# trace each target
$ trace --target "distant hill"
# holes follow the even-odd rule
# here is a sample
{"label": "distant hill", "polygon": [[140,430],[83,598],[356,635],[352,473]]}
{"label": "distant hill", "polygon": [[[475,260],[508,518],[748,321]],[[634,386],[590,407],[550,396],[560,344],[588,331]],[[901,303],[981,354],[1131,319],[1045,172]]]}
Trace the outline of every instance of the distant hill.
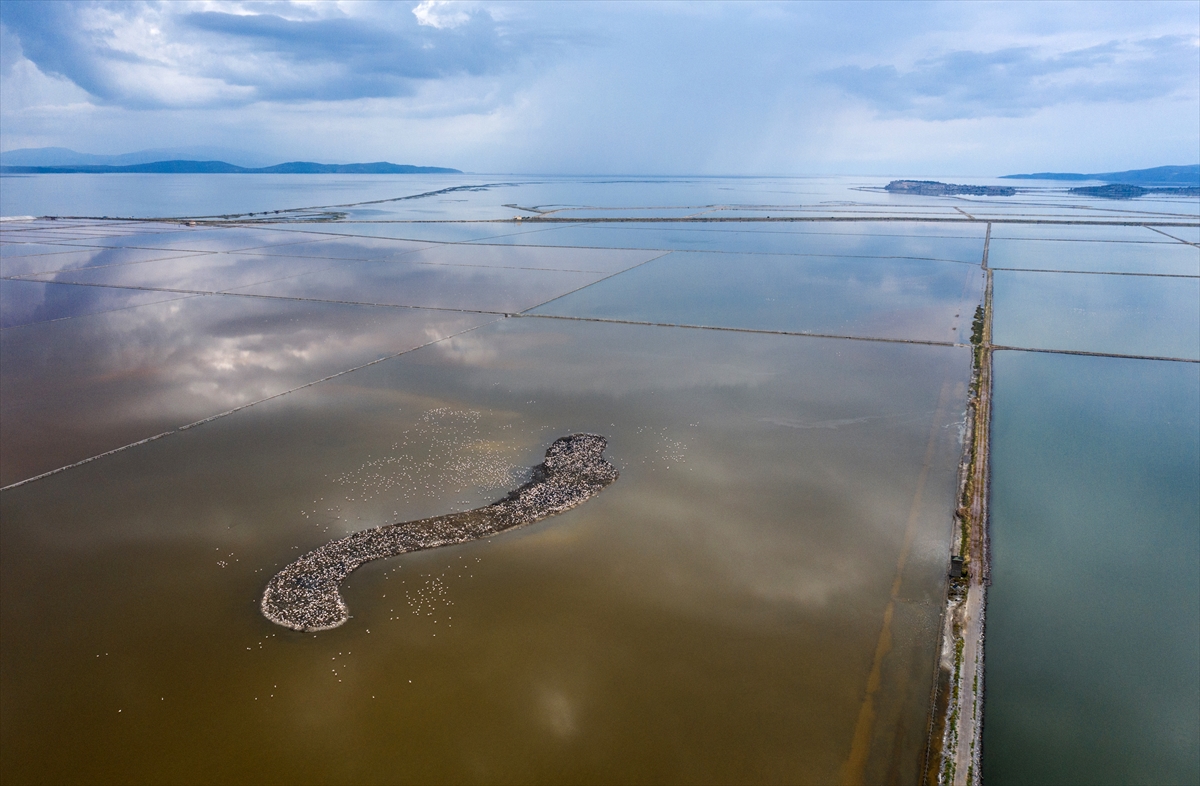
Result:
{"label": "distant hill", "polygon": [[1069,181],[1094,180],[1109,183],[1118,183],[1145,186],[1155,186],[1170,185],[1190,187],[1200,187],[1200,164],[1187,166],[1165,166],[1139,170],[1090,174],[1045,172],[1041,173],[1007,175],[1002,177],[1012,179],[1064,180]]}
{"label": "distant hill", "polygon": [[321,164],[310,162],[289,162],[272,166],[255,168],[238,166],[221,161],[170,160],[126,165],[65,165],[61,166],[7,165],[0,166],[0,174],[62,174],[75,173],[108,174],[116,173],[223,174],[459,174],[460,170],[450,168],[401,165],[384,162],[346,164]]}
{"label": "distant hill", "polygon": [[116,155],[82,153],[62,147],[28,148],[0,152],[0,165],[17,166],[123,166],[168,161],[188,160],[197,161],[224,161],[245,167],[263,167],[275,163],[279,160],[243,150],[213,146],[185,146],[179,147],[148,149]]}

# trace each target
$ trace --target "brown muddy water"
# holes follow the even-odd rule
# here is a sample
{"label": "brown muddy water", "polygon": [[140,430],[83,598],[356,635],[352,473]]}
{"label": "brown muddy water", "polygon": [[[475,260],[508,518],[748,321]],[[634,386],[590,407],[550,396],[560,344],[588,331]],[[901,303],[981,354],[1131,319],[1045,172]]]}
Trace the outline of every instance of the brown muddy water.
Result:
{"label": "brown muddy water", "polygon": [[[255,229],[106,239],[105,244],[202,252],[219,235],[210,256],[119,262],[7,281],[6,298],[44,297],[4,332],[3,471],[8,484],[161,434],[148,442],[3,491],[0,501],[4,782],[809,782],[917,780],[925,742],[970,362],[968,348],[585,321],[547,316],[505,317],[624,270],[648,269],[662,253],[488,246],[475,267],[467,244],[409,262],[387,256],[387,238],[337,239],[338,261],[319,261],[307,246],[281,296],[222,294],[251,285],[272,292],[288,253]],[[577,509],[492,538],[370,562],[342,585],[351,618],[341,627],[313,635],[273,625],[258,610],[267,580],[303,552],[363,528],[477,508],[520,486],[557,436],[600,433],[621,478]],[[912,259],[888,272],[860,257],[846,260],[850,276],[872,271],[852,293],[856,329],[889,338],[949,336],[978,292],[978,268],[935,261],[914,279]],[[753,292],[724,296],[735,327],[808,327]],[[119,297],[140,276],[154,283],[154,302]],[[677,257],[648,279],[667,286],[688,267]],[[870,294],[887,289],[911,300],[909,310]],[[653,321],[660,304],[643,298],[635,316]],[[588,302],[565,297],[552,312],[569,315]],[[820,275],[831,276],[838,259],[823,256]],[[797,263],[797,284],[814,269]]]}
{"label": "brown muddy water", "polygon": [[[904,575],[874,703],[867,772],[913,780],[924,740],[967,364],[964,349],[512,319],[3,494],[4,729],[6,781],[55,781],[836,781],[849,755],[897,569]],[[560,433],[603,432],[622,478],[579,509],[493,539],[371,563],[345,583],[352,618],[343,628],[315,635],[284,630],[258,614],[264,582],[299,552],[366,526],[474,507],[502,494]]]}

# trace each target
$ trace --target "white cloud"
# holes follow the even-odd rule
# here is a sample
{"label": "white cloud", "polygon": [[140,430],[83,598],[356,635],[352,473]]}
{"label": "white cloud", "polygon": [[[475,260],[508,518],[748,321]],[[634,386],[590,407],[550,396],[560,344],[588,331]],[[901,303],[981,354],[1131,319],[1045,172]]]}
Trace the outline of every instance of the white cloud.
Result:
{"label": "white cloud", "polygon": [[1042,52],[1033,47],[1010,47],[993,51],[955,50],[923,58],[902,71],[890,63],[870,66],[843,66],[824,72],[824,78],[883,113],[920,117],[934,120],[1028,115],[1044,107],[1070,103],[1130,103],[1180,93],[1195,93],[1195,73],[1200,66],[1194,44],[1181,35],[1137,40],[1114,40],[1078,49]]}
{"label": "white cloud", "polygon": [[460,5],[449,0],[423,0],[412,12],[420,25],[433,27],[438,29],[455,28],[469,21],[469,15]]}

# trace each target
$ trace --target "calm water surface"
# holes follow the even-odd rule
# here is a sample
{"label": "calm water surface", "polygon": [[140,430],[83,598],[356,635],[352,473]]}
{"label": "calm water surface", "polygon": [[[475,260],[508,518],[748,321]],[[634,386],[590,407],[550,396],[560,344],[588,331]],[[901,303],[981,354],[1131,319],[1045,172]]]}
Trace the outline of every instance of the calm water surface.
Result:
{"label": "calm water surface", "polygon": [[[923,231],[791,233],[778,240],[791,256],[724,256],[734,267],[775,264],[798,300],[808,279],[824,281],[823,314],[879,312],[878,298],[834,282],[860,276],[896,292],[877,322],[903,306],[913,335],[950,334],[940,347],[581,322],[511,315],[653,262],[665,251],[488,243],[489,234],[412,224],[213,229],[48,221],[5,232],[1,469],[8,484],[147,439],[151,441],[2,492],[3,773],[6,781],[428,782],[697,781],[838,782],[850,756],[866,758],[866,778],[914,781],[922,763],[970,356],[947,328],[978,289],[982,237],[929,236]],[[345,589],[354,618],[343,628],[315,636],[283,631],[260,617],[256,601],[269,575],[303,551],[359,528],[479,506],[519,484],[555,436],[585,430],[605,434],[622,479],[584,507],[524,530],[485,541],[369,565]],[[708,316],[716,327],[737,327],[760,306],[730,297]],[[408,227],[406,235],[352,231],[362,227]],[[740,248],[743,240],[717,237],[716,248]],[[852,748],[856,727],[867,730],[862,750]],[[868,676],[877,666],[884,679],[868,691]]]}
{"label": "calm water surface", "polygon": [[691,253],[673,252],[628,272],[542,305],[530,313],[577,317],[599,318],[883,338],[955,342],[964,323],[968,324],[981,292],[982,276],[978,265],[929,260]]}
{"label": "calm water surface", "polygon": [[[839,782],[850,759],[865,759],[864,781],[915,783],[921,765],[945,582],[970,356],[964,336],[981,295],[985,225],[964,215],[1065,220],[1088,206],[1049,192],[1015,201],[897,197],[878,190],[887,178],[638,178],[80,175],[3,178],[3,215],[194,215],[388,201],[338,208],[349,221],[233,227],[71,220],[0,223],[0,485],[85,463],[0,493],[0,775],[5,782]],[[1128,781],[1195,777],[1195,538],[1195,365],[1003,352],[997,357],[996,564],[989,617],[988,778],[1035,782],[1092,773],[1079,745],[1100,745],[1137,766],[1107,770]],[[352,619],[338,630],[305,636],[270,625],[256,607],[267,578],[302,552],[360,528],[482,506],[520,484],[554,438],[580,430],[604,434],[622,478],[584,506],[516,533],[364,566],[345,585]],[[1197,279],[1001,271],[995,272],[996,340],[1033,348],[1197,355]],[[1194,248],[1148,228],[992,225],[991,266],[1191,274]],[[538,224],[510,220],[540,212],[560,217],[779,216],[826,219],[782,224]],[[1113,219],[1137,220],[1140,202],[1102,205]],[[853,341],[752,331],[835,332]],[[706,325],[714,330],[617,323],[613,320]],[[1153,209],[1195,213],[1191,204],[1164,202]],[[1145,668],[1145,641],[1155,641],[1155,669]]]}
{"label": "calm water surface", "polygon": [[1137,277],[1112,275],[998,271],[994,272],[994,343],[1007,346],[1200,359],[1200,278]]}
{"label": "calm water surface", "polygon": [[[868,773],[912,781],[920,762],[942,593],[967,366],[966,350],[513,319],[3,494],[4,630],[23,632],[5,647],[5,748],[6,779],[286,781],[836,781],[847,755],[896,571],[903,581],[876,706]],[[299,552],[357,528],[476,506],[514,485],[555,436],[585,430],[606,434],[622,479],[594,500],[564,516],[492,540],[372,564],[353,575],[345,595],[355,617],[344,627],[315,637],[277,629],[257,614],[257,596],[269,575]],[[79,741],[64,751],[53,731],[66,724]]]}
{"label": "calm water surface", "polygon": [[1160,235],[1160,240],[1167,242],[1009,240],[992,238],[989,248],[989,267],[1056,271],[1139,273],[1200,277],[1200,248],[1182,243],[1173,243]]}
{"label": "calm water surface", "polygon": [[996,353],[992,454],[992,581],[988,602],[984,780],[996,784],[1086,783],[1196,783],[1200,776],[1200,368],[1196,364],[1006,352]]}

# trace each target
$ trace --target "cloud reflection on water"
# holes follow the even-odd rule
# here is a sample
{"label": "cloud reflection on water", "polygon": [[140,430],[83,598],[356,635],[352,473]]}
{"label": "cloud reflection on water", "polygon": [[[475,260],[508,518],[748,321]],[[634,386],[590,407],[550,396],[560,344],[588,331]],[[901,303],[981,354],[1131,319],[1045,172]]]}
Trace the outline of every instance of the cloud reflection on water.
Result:
{"label": "cloud reflection on water", "polygon": [[4,331],[0,343],[3,350],[4,474],[5,484],[273,395],[376,358],[424,344],[485,321],[487,317],[344,305],[216,296],[181,299]]}

